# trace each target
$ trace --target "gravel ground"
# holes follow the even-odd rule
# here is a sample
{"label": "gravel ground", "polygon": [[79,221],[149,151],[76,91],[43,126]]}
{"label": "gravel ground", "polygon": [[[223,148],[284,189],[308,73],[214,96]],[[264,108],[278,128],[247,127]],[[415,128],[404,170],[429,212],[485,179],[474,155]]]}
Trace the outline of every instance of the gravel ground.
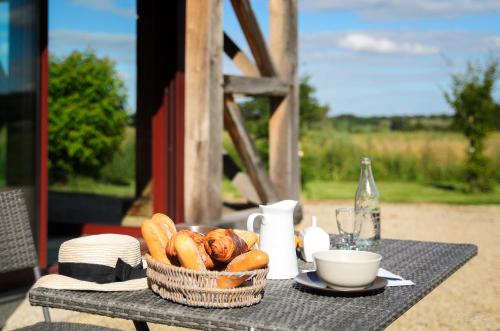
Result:
{"label": "gravel ground", "polygon": [[[386,238],[407,239],[456,243],[473,243],[479,246],[479,254],[392,324],[387,330],[500,330],[500,283],[497,278],[500,271],[500,206],[457,206],[438,204],[382,204],[382,236]],[[348,206],[353,202],[332,201],[328,202],[305,202],[305,220],[300,226],[307,226],[311,215],[317,215],[320,225],[330,231],[336,232],[333,211],[335,207]]]}
{"label": "gravel ground", "polygon": [[[389,238],[464,243],[473,243],[479,246],[479,254],[392,324],[387,330],[500,330],[500,282],[496,279],[500,271],[500,249],[498,245],[500,238],[500,206],[455,206],[439,204],[382,204],[382,237]],[[308,201],[304,203],[305,220],[298,228],[308,226],[312,215],[316,215],[320,226],[331,232],[336,232],[333,210],[337,207],[349,206],[352,202],[344,201]],[[126,321],[52,309],[53,320],[62,320],[103,325],[133,331],[133,323]],[[5,330],[10,330],[42,320],[41,308],[31,307],[25,300],[7,322]],[[152,330],[180,330],[182,329],[155,325],[151,325]]]}

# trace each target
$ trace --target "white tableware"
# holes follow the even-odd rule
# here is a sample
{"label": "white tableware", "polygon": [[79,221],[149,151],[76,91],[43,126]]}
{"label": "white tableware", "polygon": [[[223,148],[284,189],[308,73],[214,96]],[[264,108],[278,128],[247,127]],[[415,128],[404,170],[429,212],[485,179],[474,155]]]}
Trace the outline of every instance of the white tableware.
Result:
{"label": "white tableware", "polygon": [[268,205],[259,205],[263,213],[254,213],[249,216],[247,222],[247,227],[248,231],[254,231],[254,222],[257,217],[261,217],[260,237],[258,247],[260,249],[267,253],[269,257],[269,262],[268,266],[269,270],[267,277],[269,279],[289,279],[293,278],[299,273],[296,255],[293,222],[293,212],[297,202],[293,200],[284,200],[282,201]]}
{"label": "white tableware", "polygon": [[330,250],[313,253],[313,257],[316,265],[318,277],[330,286],[335,287],[357,288],[366,286],[373,282],[376,278],[382,256],[376,253],[365,251],[339,250]]}
{"label": "white tableware", "polygon": [[301,236],[302,247],[301,252],[302,258],[307,262],[313,262],[314,260],[312,256],[313,253],[320,251],[328,250],[330,247],[330,238],[327,232],[321,228],[317,226],[316,216],[312,216],[312,226],[306,228],[302,231]]}
{"label": "white tableware", "polygon": [[368,285],[364,287],[351,288],[343,287],[338,287],[329,285],[322,281],[314,270],[309,272],[304,272],[295,277],[295,282],[316,291],[327,294],[358,294],[363,294],[366,292],[370,292],[382,289],[388,284],[388,281],[382,277],[376,277],[374,281]]}

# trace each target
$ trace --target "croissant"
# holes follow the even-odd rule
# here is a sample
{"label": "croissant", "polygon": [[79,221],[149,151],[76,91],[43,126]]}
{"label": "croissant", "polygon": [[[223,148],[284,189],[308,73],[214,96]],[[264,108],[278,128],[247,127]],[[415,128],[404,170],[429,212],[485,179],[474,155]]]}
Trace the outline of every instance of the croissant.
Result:
{"label": "croissant", "polygon": [[[195,232],[188,230],[180,230],[176,235],[176,236],[181,234],[189,236],[195,242],[204,264],[207,269],[213,269],[215,266],[213,261],[206,251],[204,245],[205,240],[205,236],[201,233]],[[169,241],[166,247],[166,253],[169,258],[174,261],[177,256],[177,253],[175,245],[175,237]]]}
{"label": "croissant", "polygon": [[258,241],[259,237],[256,233],[242,230],[234,229],[234,233],[239,236],[239,237],[245,241],[249,249]]}
{"label": "croissant", "polygon": [[230,229],[216,229],[209,232],[205,237],[205,249],[211,258],[220,262],[228,263],[237,256],[246,252],[250,249],[249,248],[245,241],[237,235]]}

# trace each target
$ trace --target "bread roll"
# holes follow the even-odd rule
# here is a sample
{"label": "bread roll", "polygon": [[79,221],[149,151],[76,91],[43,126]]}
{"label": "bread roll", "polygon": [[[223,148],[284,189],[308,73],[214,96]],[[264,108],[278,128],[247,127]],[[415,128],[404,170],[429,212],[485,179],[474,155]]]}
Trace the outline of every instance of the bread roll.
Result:
{"label": "bread roll", "polygon": [[168,238],[169,239],[171,239],[177,232],[175,225],[175,223],[169,217],[164,214],[160,213],[155,213],[152,217],[152,219],[153,223],[157,224],[164,232]]}
{"label": "bread roll", "polygon": [[214,269],[215,265],[213,261],[206,251],[204,245],[205,240],[205,236],[201,233],[195,232],[188,230],[180,230],[174,237],[174,239],[170,240],[168,244],[166,249],[167,257],[175,264],[174,262],[177,257],[177,252],[175,248],[175,236],[182,235],[180,234],[187,235],[194,240],[197,246],[205,266],[208,269]]}
{"label": "bread roll", "polygon": [[[253,249],[253,250],[238,256],[231,261],[228,265],[225,271],[233,272],[244,271],[248,271],[263,268],[268,264],[269,260],[268,255],[264,252],[257,249]],[[217,278],[217,286],[220,288],[233,288],[238,286],[245,282],[248,276],[236,277],[224,277],[222,276]]]}
{"label": "bread roll", "polygon": [[229,263],[231,261],[237,256],[248,251],[248,247],[245,241],[237,235],[230,229],[216,229],[211,231],[206,235],[205,240],[205,249],[212,259],[225,263]]}
{"label": "bread roll", "polygon": [[206,270],[206,268],[201,255],[199,251],[198,246],[194,240],[186,233],[178,233],[174,238],[174,244],[177,256],[181,266],[189,269],[200,270]]}
{"label": "bread roll", "polygon": [[259,237],[256,233],[242,230],[234,229],[233,232],[246,242],[248,249],[251,249],[256,242],[258,241]]}
{"label": "bread roll", "polygon": [[165,249],[169,240],[166,232],[160,227],[158,223],[153,222],[151,219],[146,219],[141,226],[141,232],[144,239],[148,248],[149,254],[155,259],[163,263],[168,264],[172,264],[166,255]]}

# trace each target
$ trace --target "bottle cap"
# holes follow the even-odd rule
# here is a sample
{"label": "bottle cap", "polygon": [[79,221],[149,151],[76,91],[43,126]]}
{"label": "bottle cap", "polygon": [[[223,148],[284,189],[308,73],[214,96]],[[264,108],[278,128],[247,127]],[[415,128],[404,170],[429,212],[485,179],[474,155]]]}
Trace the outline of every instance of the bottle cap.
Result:
{"label": "bottle cap", "polygon": [[361,160],[361,164],[371,164],[371,159],[368,157],[362,157]]}

